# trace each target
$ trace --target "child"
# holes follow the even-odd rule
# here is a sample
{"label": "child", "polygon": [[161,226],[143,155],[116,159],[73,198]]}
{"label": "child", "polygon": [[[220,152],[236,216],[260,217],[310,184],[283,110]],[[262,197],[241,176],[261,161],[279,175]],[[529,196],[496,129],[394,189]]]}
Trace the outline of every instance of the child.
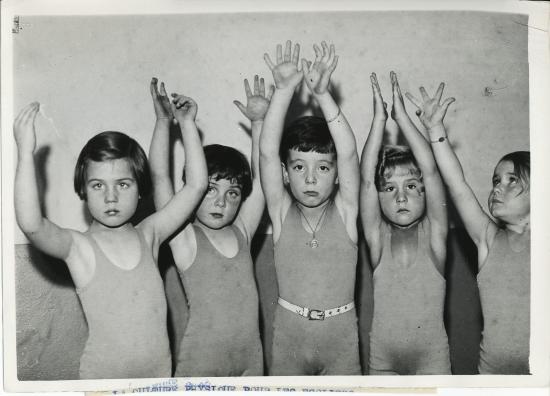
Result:
{"label": "child", "polygon": [[439,168],[468,233],[478,248],[478,284],[484,321],[484,326],[480,348],[480,359],[478,367],[480,374],[529,374],[530,278],[530,153],[525,151],[512,152],[501,158],[494,171],[493,184],[488,203],[489,210],[495,221],[484,212],[466,181],[459,161],[447,138],[442,118],[454,98],[449,98],[440,104],[444,84],[441,83],[435,96],[430,98],[423,87],[419,88],[423,99],[419,100],[410,94],[406,95],[418,109],[417,114],[428,131],[432,148]]}
{"label": "child", "polygon": [[[253,180],[250,174],[250,168],[244,155],[229,146],[209,145],[204,148],[208,170],[208,189],[196,211],[194,223],[189,224],[170,241],[170,247],[188,299],[190,315],[180,347],[175,373],[175,377],[263,375],[263,357],[259,329],[259,304],[250,251],[251,240],[259,224],[264,209],[264,201],[258,178],[258,144],[264,117],[269,101],[265,94],[264,80],[255,75],[253,95],[246,79],[247,107],[236,101],[236,106],[252,121],[252,160]],[[160,208],[173,196],[173,189],[169,174],[169,137],[170,111],[164,85],[158,93],[156,80],[152,80],[151,89],[157,117],[157,123],[153,137],[150,155],[154,188],[155,205]],[[195,120],[197,106],[191,98],[185,98],[190,112],[179,122],[183,130],[196,130]]]}
{"label": "child", "polygon": [[[33,156],[36,144],[34,121],[40,106],[35,102],[24,108],[15,120],[14,133],[18,150],[18,159],[15,182],[15,206],[17,222],[29,240],[43,252],[66,262],[78,294],[88,324],[89,334],[80,362],[80,379],[166,377],[171,376],[171,361],[166,324],[166,303],[163,284],[156,265],[159,245],[178,228],[191,213],[206,187],[204,181],[206,169],[198,135],[192,131],[185,133],[183,139],[187,154],[188,185],[163,208],[134,227],[130,222],[141,197],[147,195],[150,189],[149,170],[145,154],[137,142],[121,132],[103,132],[90,139],[81,152],[76,165],[74,181],[75,191],[86,204],[92,218],[91,226],[84,233],[60,227],[42,216],[38,194]],[[175,96],[172,106],[178,120],[183,116],[181,97]]]}
{"label": "child", "polygon": [[[358,210],[357,196],[359,185],[358,160],[354,135],[344,116],[328,91],[329,80],[339,58],[334,54],[334,46],[322,42],[322,50],[315,44],[316,59],[312,66],[302,59],[302,71],[298,70],[299,48],[297,44],[291,54],[291,42],[287,41],[283,58],[281,45],[277,46],[276,65],[266,53],[264,58],[274,77],[276,88],[267,113],[260,142],[260,165],[262,186],[273,228],[274,255],[279,291],[279,298],[273,325],[273,353],[270,375],[355,375],[361,373],[359,361],[357,319],[354,307],[354,291],[357,256],[357,236],[356,221]],[[296,120],[283,132],[284,119],[295,90],[303,78],[322,109],[325,120],[318,117],[303,117]]]}
{"label": "child", "polygon": [[361,218],[373,268],[374,300],[374,309],[370,340],[369,375],[408,375],[451,374],[448,341],[443,321],[445,290],[444,270],[446,253],[447,219],[444,188],[428,143],[416,128],[406,113],[396,75],[391,71],[393,98],[392,116],[408,141],[410,148],[401,146],[386,146],[381,149],[387,115],[376,76],[371,75],[374,103],[374,116],[370,132],[362,154],[361,169],[362,180],[360,194]]}

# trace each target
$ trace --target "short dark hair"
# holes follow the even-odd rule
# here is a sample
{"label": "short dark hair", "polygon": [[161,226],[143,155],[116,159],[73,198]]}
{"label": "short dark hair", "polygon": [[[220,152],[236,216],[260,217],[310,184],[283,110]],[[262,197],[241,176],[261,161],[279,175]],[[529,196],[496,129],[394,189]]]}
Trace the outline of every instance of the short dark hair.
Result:
{"label": "short dark hair", "polygon": [[234,148],[218,144],[204,145],[204,152],[207,165],[209,178],[214,178],[214,180],[227,179],[239,185],[241,189],[242,198],[243,202],[249,196],[252,191],[252,181],[250,165],[246,157],[241,152]]}
{"label": "short dark hair", "polygon": [[124,133],[113,131],[105,131],[94,136],[88,141],[81,151],[75,167],[74,178],[74,188],[80,199],[85,200],[87,199],[85,188],[87,176],[87,166],[90,161],[100,162],[118,159],[127,159],[137,183],[139,192],[141,196],[145,196],[149,194],[151,190],[151,182],[149,166],[146,155],[139,143]]}
{"label": "short dark hair", "polygon": [[517,151],[506,154],[499,161],[499,163],[503,161],[508,161],[512,162],[514,168],[514,172],[518,177],[522,186],[522,190],[530,190],[530,151]]}
{"label": "short dark hair", "polygon": [[336,149],[326,121],[323,118],[315,116],[304,116],[296,119],[285,128],[281,141],[280,148],[280,158],[283,163],[286,163],[288,156],[288,152],[293,149],[302,152],[315,152],[323,154],[332,154],[336,155]]}
{"label": "short dark hair", "polygon": [[411,173],[421,178],[422,174],[410,148],[406,146],[389,145],[385,145],[379,152],[377,165],[375,175],[375,184],[378,191],[381,191],[387,178],[391,176],[396,167],[410,167]]}

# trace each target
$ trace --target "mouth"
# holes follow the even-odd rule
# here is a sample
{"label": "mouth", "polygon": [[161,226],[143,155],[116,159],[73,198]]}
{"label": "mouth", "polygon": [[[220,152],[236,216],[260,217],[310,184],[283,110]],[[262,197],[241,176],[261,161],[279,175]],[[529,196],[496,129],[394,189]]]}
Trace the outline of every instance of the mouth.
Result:
{"label": "mouth", "polygon": [[397,210],[397,213],[400,214],[405,214],[410,212],[409,210],[404,208],[401,208]]}
{"label": "mouth", "polygon": [[223,214],[219,213],[209,213],[211,214],[209,215],[215,219],[219,219],[223,218]]}
{"label": "mouth", "polygon": [[114,216],[118,215],[119,211],[119,210],[114,209],[110,209],[110,210],[105,211],[105,215],[106,214],[109,216]]}
{"label": "mouth", "polygon": [[318,192],[314,191],[305,191],[304,194],[311,197],[316,197],[320,194]]}

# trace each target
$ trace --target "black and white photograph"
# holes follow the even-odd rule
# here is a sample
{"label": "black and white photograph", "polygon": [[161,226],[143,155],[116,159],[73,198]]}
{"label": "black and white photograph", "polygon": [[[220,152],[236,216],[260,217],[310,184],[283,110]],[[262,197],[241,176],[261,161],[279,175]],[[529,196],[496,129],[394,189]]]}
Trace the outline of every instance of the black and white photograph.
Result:
{"label": "black and white photograph", "polygon": [[549,54],[548,2],[505,1],[501,3],[384,2],[174,2],[116,6],[103,1],[69,2],[2,2],[2,231],[4,383],[9,391],[184,390],[365,389],[369,387],[548,387],[550,367],[549,254],[547,193]]}

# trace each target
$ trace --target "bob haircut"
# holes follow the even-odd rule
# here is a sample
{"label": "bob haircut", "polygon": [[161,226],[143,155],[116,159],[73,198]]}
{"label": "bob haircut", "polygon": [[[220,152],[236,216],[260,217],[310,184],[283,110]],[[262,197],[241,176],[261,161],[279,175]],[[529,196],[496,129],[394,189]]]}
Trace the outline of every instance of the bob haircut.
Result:
{"label": "bob haircut", "polygon": [[378,161],[375,174],[375,184],[378,191],[382,191],[382,190],[387,178],[391,177],[396,168],[399,167],[408,168],[411,174],[421,178],[422,174],[410,148],[406,146],[386,145],[379,151]]}
{"label": "bob haircut", "polygon": [[251,194],[252,188],[252,180],[250,166],[246,157],[241,152],[234,148],[218,144],[204,145],[204,152],[208,170],[208,177],[215,180],[226,179],[239,185],[241,189],[242,202]]}
{"label": "bob haircut", "polygon": [[336,157],[336,149],[326,121],[323,118],[315,116],[306,116],[298,118],[287,126],[283,134],[280,147],[280,158],[282,162],[286,164],[289,150],[296,150],[302,152],[315,152],[323,154],[334,154]]}
{"label": "bob haircut", "polygon": [[517,152],[512,152],[505,155],[498,162],[508,161],[512,162],[514,168],[514,172],[519,179],[522,187],[522,192],[526,190],[529,191],[530,187],[530,151],[515,151]]}
{"label": "bob haircut", "polygon": [[129,164],[137,183],[139,194],[144,197],[149,194],[152,188],[149,167],[146,155],[139,143],[124,133],[113,131],[107,131],[98,134],[91,138],[82,149],[79,156],[75,167],[74,178],[74,189],[82,201],[87,199],[85,187],[87,177],[86,170],[90,161],[100,162],[118,159],[126,159]]}

